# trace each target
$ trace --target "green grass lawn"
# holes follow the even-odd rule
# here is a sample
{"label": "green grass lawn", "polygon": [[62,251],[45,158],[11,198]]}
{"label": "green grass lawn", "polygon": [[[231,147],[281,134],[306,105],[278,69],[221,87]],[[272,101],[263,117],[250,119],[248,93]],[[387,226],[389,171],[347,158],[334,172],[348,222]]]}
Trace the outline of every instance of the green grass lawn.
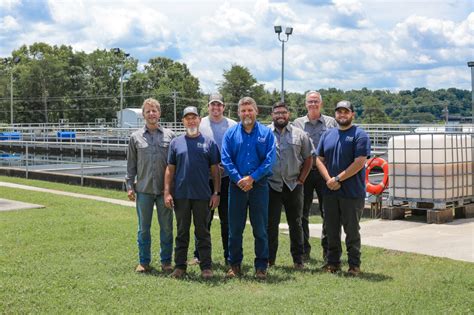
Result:
{"label": "green grass lawn", "polygon": [[[198,266],[188,268],[189,276],[184,280],[169,279],[158,270],[148,275],[140,275],[133,272],[137,260],[136,235],[136,214],[134,208],[118,206],[105,203],[0,187],[0,197],[45,205],[45,209],[0,212],[0,313],[255,313],[458,313],[474,313],[474,264],[446,259],[367,247],[362,248],[363,274],[358,278],[347,277],[344,272],[337,275],[320,273],[321,262],[319,239],[313,239],[314,258],[303,272],[292,271],[288,235],[281,234],[277,266],[270,269],[267,282],[259,282],[253,278],[253,242],[250,225],[246,228],[244,248],[244,277],[240,279],[224,280],[225,270],[223,263],[218,220],[213,223],[212,232],[215,279],[202,282]],[[152,246],[156,259],[158,250],[158,226],[155,218],[153,225],[154,242]],[[63,189],[65,185],[48,183],[48,188]],[[109,197],[116,198],[116,192],[110,192]],[[344,260],[344,271],[348,266]]]}

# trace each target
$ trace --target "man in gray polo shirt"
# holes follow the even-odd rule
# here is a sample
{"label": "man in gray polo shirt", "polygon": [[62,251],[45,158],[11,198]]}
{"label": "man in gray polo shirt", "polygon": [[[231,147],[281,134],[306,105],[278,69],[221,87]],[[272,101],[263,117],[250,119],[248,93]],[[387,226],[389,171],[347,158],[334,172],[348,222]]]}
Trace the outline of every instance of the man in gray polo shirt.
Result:
{"label": "man in gray polo shirt", "polygon": [[167,163],[168,148],[175,135],[171,130],[161,127],[159,123],[161,112],[160,104],[157,100],[150,98],[145,100],[142,106],[142,112],[147,125],[131,134],[127,154],[127,165],[126,184],[129,201],[136,201],[136,207],[138,219],[138,231],[137,240],[139,251],[139,262],[135,272],[147,272],[151,270],[150,264],[151,258],[151,237],[150,232],[154,203],[157,208],[158,221],[160,226],[160,247],[161,267],[164,272],[172,272],[171,262],[173,245],[173,213],[171,209],[165,207],[163,198],[164,176]]}
{"label": "man in gray polo shirt", "polygon": [[[333,117],[323,115],[321,112],[323,105],[322,97],[318,91],[309,91],[306,95],[306,101],[307,115],[296,119],[293,123],[293,125],[302,129],[307,132],[313,143],[314,149],[318,146],[321,136],[327,129],[337,127],[337,123]],[[304,199],[302,223],[304,236],[304,256],[305,260],[309,260],[310,256],[311,248],[309,241],[309,215],[313,199],[314,190],[316,189],[321,217],[324,218],[323,206],[323,190],[326,186],[326,182],[319,172],[316,166],[316,156],[313,151],[313,158],[312,169],[305,182],[304,187]],[[321,239],[321,243],[323,250],[323,258],[326,259],[327,249],[327,239],[325,226],[323,225]]]}
{"label": "man in gray polo shirt", "polygon": [[289,227],[290,239],[291,242],[290,249],[294,264],[294,268],[300,270],[304,268],[303,259],[303,234],[301,222],[303,207],[303,184],[311,168],[312,162],[312,152],[314,149],[308,136],[304,131],[289,124],[290,113],[285,103],[281,102],[277,102],[273,107],[272,116],[273,123],[269,126],[275,136],[276,148],[276,160],[272,168],[272,175],[269,179],[268,233],[269,247],[269,267],[275,264],[278,245],[279,223],[280,223],[282,204],[284,207]]}

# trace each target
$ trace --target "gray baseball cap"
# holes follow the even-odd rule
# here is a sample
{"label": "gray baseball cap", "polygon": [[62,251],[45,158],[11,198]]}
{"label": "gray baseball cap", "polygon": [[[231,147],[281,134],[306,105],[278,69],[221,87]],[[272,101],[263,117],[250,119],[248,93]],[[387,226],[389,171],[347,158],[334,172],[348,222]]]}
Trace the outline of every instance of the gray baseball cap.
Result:
{"label": "gray baseball cap", "polygon": [[185,108],[183,112],[183,117],[184,117],[189,114],[193,114],[199,116],[198,109],[194,106],[189,106]]}
{"label": "gray baseball cap", "polygon": [[223,97],[221,94],[217,93],[214,93],[209,96],[209,100],[208,104],[209,104],[213,102],[218,102],[222,104],[224,104]]}
{"label": "gray baseball cap", "polygon": [[354,111],[353,108],[352,104],[348,101],[345,100],[338,102],[336,106],[335,111],[336,111],[341,108],[344,108],[352,112]]}

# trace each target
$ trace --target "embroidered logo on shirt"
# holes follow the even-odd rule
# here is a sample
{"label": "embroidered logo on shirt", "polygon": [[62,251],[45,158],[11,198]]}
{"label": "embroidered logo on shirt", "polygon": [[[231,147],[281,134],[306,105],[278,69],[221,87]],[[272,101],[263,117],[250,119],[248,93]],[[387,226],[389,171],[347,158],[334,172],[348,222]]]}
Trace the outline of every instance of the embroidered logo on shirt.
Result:
{"label": "embroidered logo on shirt", "polygon": [[257,140],[259,143],[265,143],[265,138],[263,137],[258,137]]}
{"label": "embroidered logo on shirt", "polygon": [[207,147],[207,143],[197,143],[197,147],[200,148],[206,149]]}
{"label": "embroidered logo on shirt", "polygon": [[348,136],[347,136],[345,140],[347,142],[353,142],[354,137]]}

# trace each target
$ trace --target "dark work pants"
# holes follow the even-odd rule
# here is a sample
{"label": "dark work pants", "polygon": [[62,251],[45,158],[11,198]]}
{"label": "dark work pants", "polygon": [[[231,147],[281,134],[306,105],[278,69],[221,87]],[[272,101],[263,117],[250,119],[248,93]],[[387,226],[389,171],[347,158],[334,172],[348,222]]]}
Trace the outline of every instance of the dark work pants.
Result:
{"label": "dark work pants", "polygon": [[364,206],[365,198],[346,198],[334,195],[326,195],[324,199],[325,218],[328,243],[328,249],[327,260],[328,264],[339,265],[342,253],[341,238],[341,224],[347,237],[345,239],[348,257],[348,262],[351,267],[360,267],[360,257],[361,239],[359,231],[360,227],[359,222]]}
{"label": "dark work pants", "polygon": [[325,254],[327,251],[327,243],[326,228],[324,223],[323,196],[324,187],[327,185],[324,179],[321,175],[317,169],[311,170],[306,179],[304,185],[304,198],[303,209],[302,224],[304,239],[304,253],[309,255],[311,251],[311,246],[309,242],[309,216],[312,203],[313,199],[314,190],[316,190],[319,206],[320,213],[323,220],[323,224],[321,238],[321,245]]}
{"label": "dark work pants", "polygon": [[[228,197],[229,177],[228,176],[221,178],[221,188],[220,203],[218,207],[218,211],[220,223],[222,244],[224,253],[224,257],[226,262],[228,261]],[[214,209],[211,209],[209,216],[208,228],[210,232],[212,222],[214,215]],[[195,246],[194,257],[199,258],[199,254],[197,250],[197,245]],[[210,186],[212,193],[214,190],[213,183],[210,179]]]}
{"label": "dark work pants", "polygon": [[209,200],[179,199],[175,199],[175,213],[177,224],[177,235],[175,241],[175,264],[176,268],[183,269],[185,270],[187,266],[187,255],[189,243],[191,218],[192,217],[194,224],[197,246],[200,257],[200,266],[201,270],[207,269],[211,269],[211,238],[209,230],[207,227],[209,212]]}
{"label": "dark work pants", "polygon": [[303,232],[301,222],[303,206],[303,186],[298,184],[292,192],[284,183],[282,192],[278,192],[269,187],[269,202],[268,215],[269,213],[268,226],[269,252],[269,261],[275,262],[278,247],[279,225],[281,217],[282,204],[284,207],[289,227],[290,243],[290,250],[294,263],[302,263],[303,247]]}

